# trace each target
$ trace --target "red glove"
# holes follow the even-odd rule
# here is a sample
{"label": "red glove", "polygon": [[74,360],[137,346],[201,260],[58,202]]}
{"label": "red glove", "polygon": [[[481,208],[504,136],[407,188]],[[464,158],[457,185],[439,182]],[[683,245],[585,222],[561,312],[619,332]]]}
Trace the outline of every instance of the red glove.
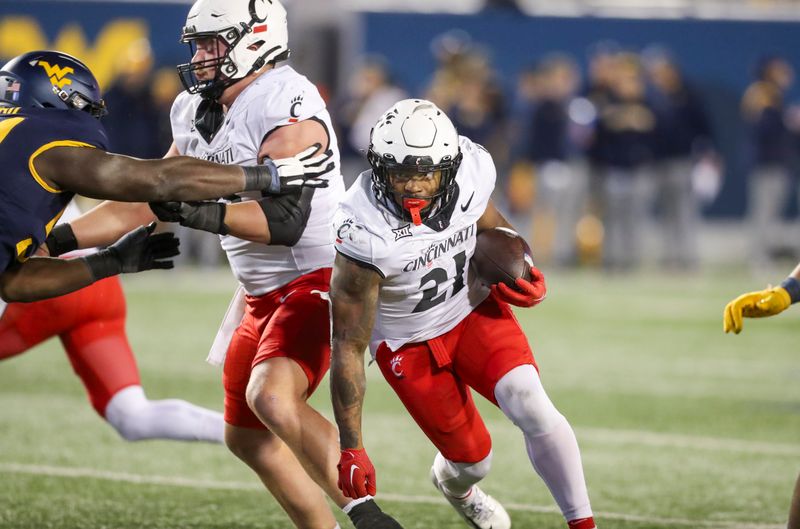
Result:
{"label": "red glove", "polygon": [[376,495],[376,481],[375,470],[367,454],[365,449],[346,449],[341,451],[340,461],[337,466],[339,473],[338,486],[345,496],[356,499],[369,495]]}
{"label": "red glove", "polygon": [[546,296],[546,285],[542,272],[535,267],[530,267],[531,281],[520,278],[516,279],[516,290],[509,287],[503,283],[498,283],[491,286],[492,293],[500,300],[520,307],[533,307],[542,301]]}

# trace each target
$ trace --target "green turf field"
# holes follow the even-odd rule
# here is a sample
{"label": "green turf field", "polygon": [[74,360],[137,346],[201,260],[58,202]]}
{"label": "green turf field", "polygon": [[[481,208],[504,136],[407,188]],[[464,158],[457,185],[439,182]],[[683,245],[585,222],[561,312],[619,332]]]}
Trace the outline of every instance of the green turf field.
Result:
{"label": "green turf field", "polygon": [[[624,278],[593,273],[549,274],[549,299],[539,307],[517,312],[533,344],[548,393],[574,426],[581,445],[590,492],[600,528],[642,529],[681,528],[777,529],[784,524],[789,497],[800,466],[800,309],[765,321],[747,320],[742,336],[724,336],[720,317],[725,301],[742,291],[764,286],[743,273],[723,272],[683,278],[655,274]],[[64,529],[109,528],[290,528],[277,505],[259,486],[253,475],[221,446],[162,442],[126,443],[94,415],[56,340],[0,365],[0,528]],[[220,372],[203,361],[233,288],[228,273],[182,272],[127,277],[130,336],[139,360],[144,386],[151,398],[178,397],[221,410]],[[407,416],[374,367],[370,369],[364,439],[378,473],[379,500],[407,528],[466,528],[437,494],[426,477],[434,451]],[[555,529],[564,525],[547,490],[528,464],[520,435],[498,410],[481,406],[494,439],[494,468],[483,487],[507,506],[516,528]],[[327,385],[315,394],[314,403],[330,416]]]}

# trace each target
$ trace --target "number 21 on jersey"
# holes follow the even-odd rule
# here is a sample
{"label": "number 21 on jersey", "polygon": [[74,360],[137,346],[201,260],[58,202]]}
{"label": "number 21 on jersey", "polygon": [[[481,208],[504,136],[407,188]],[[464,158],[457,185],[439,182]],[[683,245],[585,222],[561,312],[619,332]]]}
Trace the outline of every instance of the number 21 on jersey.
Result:
{"label": "number 21 on jersey", "polygon": [[[426,311],[440,304],[446,300],[448,294],[447,290],[439,294],[439,287],[448,280],[448,274],[446,268],[435,268],[426,274],[421,278],[419,287],[422,291],[423,297],[413,310],[412,313],[418,313]],[[464,286],[464,273],[467,259],[465,250],[453,256],[455,267],[455,276],[452,287],[451,297],[458,293]]]}

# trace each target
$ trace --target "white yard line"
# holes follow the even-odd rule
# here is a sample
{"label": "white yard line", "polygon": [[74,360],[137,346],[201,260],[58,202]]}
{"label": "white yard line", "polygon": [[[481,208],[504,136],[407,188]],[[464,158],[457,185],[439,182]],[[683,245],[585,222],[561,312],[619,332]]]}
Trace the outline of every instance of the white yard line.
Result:
{"label": "white yard line", "polygon": [[[145,475],[106,471],[89,468],[23,464],[10,462],[0,462],[0,473],[8,473],[75,478],[81,477],[119,482],[204,489],[255,491],[262,491],[263,487],[256,483],[212,481],[181,477]],[[727,521],[704,521],[676,518],[663,518],[623,513],[605,512],[595,512],[596,517],[601,520],[616,520],[656,524],[664,526],[714,528],[723,529],[782,529],[785,525]],[[445,499],[439,497],[381,493],[378,498],[399,503],[417,504],[446,505]],[[559,513],[555,507],[524,504],[507,503],[503,505],[509,510],[539,513]]]}

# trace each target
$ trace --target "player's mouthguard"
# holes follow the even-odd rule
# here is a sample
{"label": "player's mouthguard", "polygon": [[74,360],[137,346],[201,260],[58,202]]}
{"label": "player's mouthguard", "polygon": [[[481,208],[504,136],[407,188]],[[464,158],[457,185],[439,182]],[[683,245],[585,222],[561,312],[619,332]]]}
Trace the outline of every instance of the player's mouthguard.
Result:
{"label": "player's mouthguard", "polygon": [[414,225],[419,225],[422,223],[421,218],[421,210],[429,205],[430,201],[426,199],[416,198],[409,198],[403,197],[403,208],[409,212]]}

